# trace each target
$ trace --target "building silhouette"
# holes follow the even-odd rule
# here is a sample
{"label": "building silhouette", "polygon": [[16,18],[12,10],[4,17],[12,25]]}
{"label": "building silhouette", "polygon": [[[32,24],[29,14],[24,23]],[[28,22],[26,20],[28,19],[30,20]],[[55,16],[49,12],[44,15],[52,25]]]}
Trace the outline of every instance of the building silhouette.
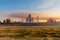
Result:
{"label": "building silhouette", "polygon": [[[22,23],[24,24],[26,22],[26,23],[30,24],[29,23],[33,24],[34,23],[38,23],[36,24],[40,23],[39,21],[41,20],[38,15],[37,18],[34,20],[34,19],[31,15],[30,13],[25,20],[27,20],[25,21],[24,20],[22,17],[22,21],[23,22],[18,21],[20,22],[17,21],[12,23],[11,20],[12,19],[9,19],[3,20],[3,23],[6,24],[17,24],[22,25]],[[56,20],[54,18],[50,18],[46,20],[48,21],[46,23],[56,23]],[[36,19],[38,21],[36,22],[35,21]],[[43,23],[44,25],[44,22],[42,22]],[[39,24],[39,25],[40,25],[41,24]]]}
{"label": "building silhouette", "polygon": [[2,22],[4,23],[8,23],[6,24],[11,23],[11,20],[9,19],[7,19]]}
{"label": "building silhouette", "polygon": [[56,20],[52,18],[49,18],[47,21],[47,22],[52,23],[56,22]]}
{"label": "building silhouette", "polygon": [[31,15],[30,13],[26,19],[26,22],[29,23],[33,23],[33,17]]}

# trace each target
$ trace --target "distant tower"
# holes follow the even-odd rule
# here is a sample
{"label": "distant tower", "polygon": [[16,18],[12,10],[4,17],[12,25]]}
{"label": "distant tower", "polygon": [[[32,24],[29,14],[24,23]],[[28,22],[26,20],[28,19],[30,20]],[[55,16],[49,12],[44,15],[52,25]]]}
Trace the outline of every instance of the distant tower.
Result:
{"label": "distant tower", "polygon": [[37,16],[37,22],[39,22],[39,16]]}
{"label": "distant tower", "polygon": [[22,16],[21,17],[21,22],[25,21],[24,20]]}
{"label": "distant tower", "polygon": [[24,21],[22,17],[22,23]]}
{"label": "distant tower", "polygon": [[27,24],[28,23],[32,23],[33,21],[33,17],[32,19],[31,15],[30,13],[26,19]]}

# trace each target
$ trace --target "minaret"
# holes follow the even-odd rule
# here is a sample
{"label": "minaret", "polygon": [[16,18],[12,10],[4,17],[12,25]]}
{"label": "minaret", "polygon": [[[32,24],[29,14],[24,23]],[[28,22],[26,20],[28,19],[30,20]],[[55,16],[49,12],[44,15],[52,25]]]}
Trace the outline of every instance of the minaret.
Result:
{"label": "minaret", "polygon": [[21,17],[21,22],[24,22],[23,17]]}
{"label": "minaret", "polygon": [[39,22],[39,16],[37,16],[37,22]]}
{"label": "minaret", "polygon": [[23,20],[23,16],[21,16],[21,22],[25,21]]}

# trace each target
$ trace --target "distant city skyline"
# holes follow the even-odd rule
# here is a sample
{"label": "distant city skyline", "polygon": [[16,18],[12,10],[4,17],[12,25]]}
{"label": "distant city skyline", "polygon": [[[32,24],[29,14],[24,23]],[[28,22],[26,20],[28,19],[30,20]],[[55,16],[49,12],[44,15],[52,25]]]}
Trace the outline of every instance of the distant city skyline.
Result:
{"label": "distant city skyline", "polygon": [[[24,16],[24,14],[30,14],[31,13],[31,14],[39,14],[42,18],[45,18],[46,17],[60,18],[60,0],[0,0],[0,20],[2,20],[8,18],[8,16],[11,17],[13,16],[13,18],[15,18],[15,16],[14,16],[15,14],[18,14],[16,16],[18,16],[18,19],[20,16],[19,15],[21,15]],[[9,16],[9,15],[12,15],[12,16]],[[14,14],[14,15],[11,14]],[[8,16],[7,16],[8,15]],[[26,15],[25,16],[26,16]]]}

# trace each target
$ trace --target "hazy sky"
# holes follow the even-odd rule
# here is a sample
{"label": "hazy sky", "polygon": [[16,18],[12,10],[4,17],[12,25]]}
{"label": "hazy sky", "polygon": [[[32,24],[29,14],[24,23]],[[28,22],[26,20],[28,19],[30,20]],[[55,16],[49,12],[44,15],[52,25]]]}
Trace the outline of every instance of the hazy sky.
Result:
{"label": "hazy sky", "polygon": [[10,14],[11,12],[11,14],[16,12],[21,11],[34,12],[40,12],[39,15],[42,11],[42,13],[47,15],[48,16],[59,17],[60,19],[60,0],[0,0],[0,18],[4,18],[2,14],[7,14],[5,13]]}

